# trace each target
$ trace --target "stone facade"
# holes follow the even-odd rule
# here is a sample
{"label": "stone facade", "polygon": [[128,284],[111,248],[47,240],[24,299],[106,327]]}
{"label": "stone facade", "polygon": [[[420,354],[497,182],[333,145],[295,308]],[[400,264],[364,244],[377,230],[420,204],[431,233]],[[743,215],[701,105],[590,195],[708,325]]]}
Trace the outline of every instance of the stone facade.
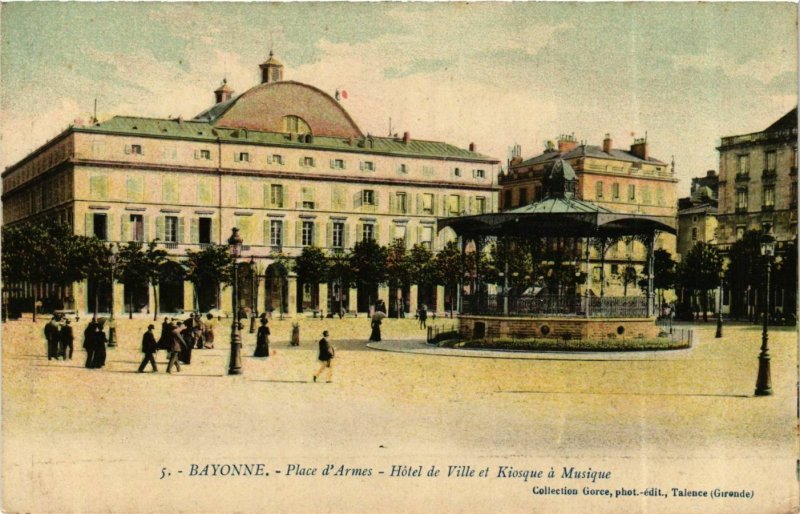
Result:
{"label": "stone facade", "polygon": [[[235,226],[244,240],[243,258],[263,272],[281,255],[294,258],[307,246],[344,251],[366,237],[384,245],[401,238],[409,248],[419,242],[435,252],[455,236],[450,232],[436,233],[436,217],[493,211],[497,206],[497,160],[441,142],[414,140],[407,134],[385,138],[364,136],[336,100],[313,87],[294,82],[268,81],[235,98],[227,84],[216,92],[218,103],[193,120],[120,117],[84,125],[77,124],[3,172],[3,212],[5,224],[53,218],[72,225],[76,234],[93,235],[110,242],[147,241],[157,238],[175,259],[209,244],[224,244]],[[288,297],[318,295],[318,288],[300,290],[290,276]],[[329,298],[300,300],[301,306],[317,305],[330,313]],[[85,286],[81,284],[74,295],[77,309],[86,311]],[[176,308],[192,309],[193,298],[188,286],[175,294],[187,300]],[[270,119],[245,120],[247,112],[257,113],[269,107]],[[261,280],[258,311],[270,295]],[[222,295],[222,309],[230,310],[229,295]],[[355,307],[352,290],[343,307]],[[299,96],[307,100],[299,107],[291,103]],[[442,298],[426,300],[432,310]],[[317,133],[313,124],[318,119],[325,121]],[[123,305],[120,285],[114,299]],[[152,302],[146,297],[142,301],[150,310]],[[410,298],[413,312],[418,298]],[[295,114],[302,111],[307,120]]]}
{"label": "stone facade", "polygon": [[720,162],[719,219],[718,240],[724,252],[748,230],[763,230],[771,226],[778,243],[793,240],[797,235],[797,109],[795,108],[763,131],[742,135],[723,137],[719,146]]}

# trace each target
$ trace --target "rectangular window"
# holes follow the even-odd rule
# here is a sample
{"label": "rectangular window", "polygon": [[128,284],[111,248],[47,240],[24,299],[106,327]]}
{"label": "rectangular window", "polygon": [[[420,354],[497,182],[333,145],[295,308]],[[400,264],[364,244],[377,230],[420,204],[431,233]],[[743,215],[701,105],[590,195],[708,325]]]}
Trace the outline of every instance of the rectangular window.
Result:
{"label": "rectangular window", "polygon": [[518,205],[527,205],[527,189],[525,188],[519,188],[518,193]]}
{"label": "rectangular window", "polygon": [[405,241],[406,237],[406,232],[407,228],[405,224],[396,224],[393,228],[393,232],[392,236],[394,240],[401,240]]}
{"label": "rectangular window", "polygon": [[303,157],[302,162],[302,166],[307,167],[314,167],[315,165],[315,159],[312,157]]}
{"label": "rectangular window", "polygon": [[142,177],[129,177],[126,181],[126,196],[128,201],[137,202],[143,201],[144,193],[144,182]]}
{"label": "rectangular window", "polygon": [[484,214],[486,211],[486,198],[484,197],[476,197],[475,202],[476,210],[477,214]]}
{"label": "rectangular window", "polygon": [[398,167],[398,172],[402,174],[407,174],[408,172],[408,168],[406,164],[401,163]]}
{"label": "rectangular window", "polygon": [[631,202],[636,200],[636,187],[633,183],[628,186],[628,198]]}
{"label": "rectangular window", "polygon": [[344,234],[345,226],[343,222],[333,222],[332,227],[332,238],[331,243],[333,248],[344,248]]}
{"label": "rectangular window", "polygon": [[738,155],[738,161],[737,174],[749,174],[750,168],[750,157],[748,153],[744,155]]}
{"label": "rectangular window", "polygon": [[282,247],[282,236],[283,220],[270,220],[270,245],[273,247]]}
{"label": "rectangular window", "polygon": [[595,193],[596,199],[602,199],[604,191],[603,192],[604,186],[602,181],[597,181],[595,184],[595,189],[596,189]]}
{"label": "rectangular window", "polygon": [[435,170],[434,167],[430,166],[422,166],[423,176],[430,177],[431,177],[435,174]]}
{"label": "rectangular window", "polygon": [[736,229],[736,240],[742,240],[745,232],[745,226],[737,226]]}
{"label": "rectangular window", "polygon": [[433,249],[432,248],[433,236],[433,227],[429,226],[422,226],[420,232],[420,244],[429,250]]}
{"label": "rectangular window", "polygon": [[282,208],[284,207],[283,202],[283,186],[278,184],[271,184],[270,187],[270,203],[273,207]]}
{"label": "rectangular window", "polygon": [[174,216],[166,216],[164,219],[164,241],[178,243],[178,217]]}
{"label": "rectangular window", "polygon": [[234,161],[237,162],[249,162],[250,158],[250,156],[248,152],[239,152],[234,154]]}
{"label": "rectangular window", "polygon": [[236,185],[237,187],[237,206],[242,207],[251,207],[250,197],[251,185],[249,181],[239,180]]}
{"label": "rectangular window", "polygon": [[313,245],[314,237],[314,225],[313,221],[303,221],[302,224],[301,241],[301,245],[305,247]]}
{"label": "rectangular window", "polygon": [[610,271],[612,275],[618,275],[619,273],[619,265],[617,264],[612,264],[611,267]]}
{"label": "rectangular window", "polygon": [[363,224],[362,240],[365,241],[374,240],[375,232],[375,226],[372,224]]}
{"label": "rectangular window", "polygon": [[434,199],[433,194],[426,193],[422,195],[422,212],[425,214],[433,214],[433,207]]}
{"label": "rectangular window", "polygon": [[165,177],[162,181],[162,200],[164,203],[173,204],[178,203],[179,196],[178,191],[177,181],[174,179]]}
{"label": "rectangular window", "polygon": [[284,163],[284,158],[282,155],[278,154],[273,154],[268,161],[269,161],[270,164],[283,165]]}
{"label": "rectangular window", "polygon": [[372,161],[363,161],[361,164],[361,170],[366,171],[375,171],[375,163]]}
{"label": "rectangular window", "polygon": [[143,215],[139,214],[131,214],[129,218],[130,224],[130,240],[138,242],[144,242],[144,219]]}
{"label": "rectangular window", "polygon": [[196,183],[196,192],[197,202],[202,205],[209,205],[213,200],[212,187],[211,182],[203,179]]}
{"label": "rectangular window", "polygon": [[207,149],[202,149],[197,152],[198,159],[203,160],[210,160],[211,158],[211,151]]}
{"label": "rectangular window", "polygon": [[396,193],[395,200],[395,208],[397,213],[403,214],[407,213],[407,193]]}
{"label": "rectangular window", "polygon": [[136,144],[134,144],[130,146],[130,153],[132,154],[141,155],[143,154],[142,147],[143,146]]}
{"label": "rectangular window", "polygon": [[198,224],[198,242],[201,244],[210,244],[212,239],[212,219],[207,217],[200,217]]}
{"label": "rectangular window", "polygon": [[313,188],[302,188],[302,209],[315,209],[315,196]]}
{"label": "rectangular window", "polygon": [[692,242],[697,241],[697,228],[695,227],[693,227],[691,233],[691,240],[694,241]]}
{"label": "rectangular window", "polygon": [[642,189],[642,203],[646,204],[650,204],[651,202],[651,195],[649,187],[645,186]]}
{"label": "rectangular window", "polygon": [[362,205],[375,205],[375,194],[374,190],[362,190]]}
{"label": "rectangular window", "polygon": [[512,206],[512,191],[507,189],[504,193],[503,202],[503,206],[506,210]]}
{"label": "rectangular window", "polygon": [[485,178],[485,170],[481,169],[477,169],[475,170],[474,171],[474,178],[482,179]]}
{"label": "rectangular window", "polygon": [[612,198],[615,199],[619,199],[620,197],[620,187],[619,183],[613,183],[612,186]]}
{"label": "rectangular window", "polygon": [[448,210],[451,215],[457,215],[461,213],[460,204],[460,199],[459,195],[454,195],[450,194],[448,200]]}
{"label": "rectangular window", "polygon": [[748,202],[748,194],[747,189],[737,189],[736,206],[736,210],[746,210]]}
{"label": "rectangular window", "polygon": [[662,206],[665,204],[665,196],[663,188],[659,188],[656,190],[657,204],[657,205]]}
{"label": "rectangular window", "polygon": [[461,169],[457,167],[453,169],[453,176],[456,177],[461,177],[462,175]]}
{"label": "rectangular window", "polygon": [[332,160],[331,161],[331,168],[336,169],[345,169],[345,164],[343,159],[334,159]]}
{"label": "rectangular window", "polygon": [[97,214],[93,214],[93,234],[97,239],[104,240],[108,240],[108,234],[107,219],[108,219],[106,214]]}
{"label": "rectangular window", "polygon": [[775,202],[775,189],[773,184],[768,186],[764,186],[763,191],[763,207],[769,209],[774,208]]}
{"label": "rectangular window", "polygon": [[769,172],[775,172],[777,167],[777,151],[771,151],[765,152],[765,170]]}
{"label": "rectangular window", "polygon": [[90,197],[94,199],[107,199],[108,193],[108,177],[104,175],[95,175],[90,177]]}

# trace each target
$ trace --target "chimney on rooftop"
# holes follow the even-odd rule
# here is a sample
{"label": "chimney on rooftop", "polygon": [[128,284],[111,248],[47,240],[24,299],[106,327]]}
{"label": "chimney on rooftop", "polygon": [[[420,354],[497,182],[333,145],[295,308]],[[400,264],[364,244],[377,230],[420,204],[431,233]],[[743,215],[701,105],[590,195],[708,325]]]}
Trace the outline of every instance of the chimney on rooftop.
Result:
{"label": "chimney on rooftop", "polygon": [[410,133],[409,131],[405,131],[403,137],[403,142],[404,144],[408,144],[410,140]]}
{"label": "chimney on rooftop", "polygon": [[611,137],[609,133],[606,133],[605,138],[603,141],[603,152],[607,153],[611,153],[610,152],[612,148],[612,141]]}
{"label": "chimney on rooftop", "polygon": [[573,132],[573,134],[563,134],[559,136],[558,141],[558,152],[562,154],[568,152],[577,147],[578,143],[575,137]]}
{"label": "chimney on rooftop", "polygon": [[472,152],[476,152],[476,148],[477,148],[475,143],[473,142],[472,141],[469,145],[469,151]]}
{"label": "chimney on rooftop", "polygon": [[641,159],[646,160],[648,159],[647,142],[646,136],[645,138],[635,138],[633,143],[630,148],[630,153]]}

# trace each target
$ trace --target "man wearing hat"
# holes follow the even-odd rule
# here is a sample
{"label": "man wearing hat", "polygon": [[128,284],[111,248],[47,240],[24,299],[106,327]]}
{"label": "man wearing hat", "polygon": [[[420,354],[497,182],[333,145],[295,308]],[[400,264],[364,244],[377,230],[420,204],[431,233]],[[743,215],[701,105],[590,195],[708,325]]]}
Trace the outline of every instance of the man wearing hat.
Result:
{"label": "man wearing hat", "polygon": [[319,351],[318,360],[322,362],[322,364],[318,371],[313,376],[313,380],[315,383],[322,373],[327,369],[328,373],[328,378],[327,382],[332,382],[332,361],[335,351],[333,345],[328,340],[329,333],[327,330],[323,332],[323,336],[319,342]]}
{"label": "man wearing hat", "polygon": [[144,357],[138,369],[139,373],[143,373],[147,363],[150,362],[153,372],[158,372],[154,355],[157,350],[157,342],[153,333],[154,325],[150,324],[142,339],[142,347],[141,349],[144,354]]}
{"label": "man wearing hat", "polygon": [[60,345],[59,352],[60,356],[65,360],[70,359],[71,361],[74,347],[74,335],[70,320],[65,318],[65,323],[61,326],[59,334]]}

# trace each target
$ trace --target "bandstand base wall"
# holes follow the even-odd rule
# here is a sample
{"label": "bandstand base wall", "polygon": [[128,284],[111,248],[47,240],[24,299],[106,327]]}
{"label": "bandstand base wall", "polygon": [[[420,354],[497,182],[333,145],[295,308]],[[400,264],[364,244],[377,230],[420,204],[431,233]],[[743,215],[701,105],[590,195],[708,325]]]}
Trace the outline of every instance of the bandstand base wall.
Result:
{"label": "bandstand base wall", "polygon": [[643,338],[647,339],[656,338],[660,330],[655,323],[655,318],[591,318],[569,317],[515,317],[460,315],[459,331],[461,336],[466,339],[495,338],[540,338],[597,340],[614,338],[621,339]]}

